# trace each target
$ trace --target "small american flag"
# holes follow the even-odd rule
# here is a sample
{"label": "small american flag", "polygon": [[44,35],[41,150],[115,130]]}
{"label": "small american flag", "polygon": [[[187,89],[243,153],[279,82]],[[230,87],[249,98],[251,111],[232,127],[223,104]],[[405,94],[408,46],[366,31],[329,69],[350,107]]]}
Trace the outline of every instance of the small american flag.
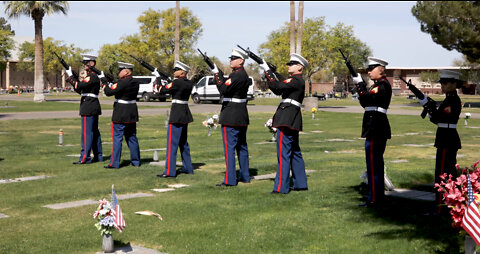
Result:
{"label": "small american flag", "polygon": [[112,186],[112,206],[114,207],[115,213],[113,221],[114,223],[114,227],[120,232],[124,231],[123,230],[126,226],[121,209],[117,199],[114,187]]}
{"label": "small american flag", "polygon": [[472,238],[473,238],[478,246],[480,243],[480,216],[477,203],[475,202],[473,194],[471,182],[470,178],[470,174],[467,174],[467,183],[468,195],[467,193],[468,201],[468,205],[462,221],[461,225]]}

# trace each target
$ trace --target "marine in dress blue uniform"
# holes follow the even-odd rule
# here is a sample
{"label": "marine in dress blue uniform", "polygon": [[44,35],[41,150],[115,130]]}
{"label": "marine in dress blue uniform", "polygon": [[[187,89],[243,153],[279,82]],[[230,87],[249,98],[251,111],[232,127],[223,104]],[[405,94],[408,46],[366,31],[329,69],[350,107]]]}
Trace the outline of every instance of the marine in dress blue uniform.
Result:
{"label": "marine in dress blue uniform", "polygon": [[[216,65],[211,71],[214,75],[214,79],[218,90],[223,99],[219,122],[222,125],[221,128],[226,165],[226,169],[224,181],[216,186],[236,186],[238,181],[246,183],[250,182],[248,150],[246,133],[249,123],[249,119],[247,107],[247,96],[248,88],[251,84],[251,81],[243,66],[248,56],[238,50],[233,49],[230,59],[230,65],[232,72],[226,80],[222,71],[218,69]],[[240,176],[238,180],[236,175],[235,152],[238,156],[240,171]]]}
{"label": "marine in dress blue uniform", "polygon": [[172,95],[172,101],[171,112],[167,132],[166,159],[165,169],[163,173],[156,176],[165,178],[168,177],[177,177],[176,166],[177,150],[180,149],[183,166],[182,173],[190,174],[194,174],[190,153],[190,148],[187,140],[188,130],[188,124],[194,121],[188,105],[188,101],[193,87],[193,83],[186,76],[191,67],[179,61],[175,61],[174,68],[174,80],[170,82],[166,85],[161,87],[160,94],[164,94],[168,93]]}
{"label": "marine in dress blue uniform", "polygon": [[385,75],[385,68],[388,63],[382,59],[369,57],[369,62],[367,70],[370,78],[374,83],[371,87],[367,88],[366,84],[362,79],[360,74],[352,78],[357,88],[360,104],[365,110],[362,126],[362,137],[366,138],[365,143],[365,149],[368,184],[368,195],[367,202],[359,206],[373,206],[378,204],[384,200],[384,162],[383,155],[385,151],[387,140],[391,138],[391,131],[387,115],[387,110],[391,100],[392,92],[392,88]]}
{"label": "marine in dress blue uniform", "polygon": [[[72,75],[71,70],[67,70],[68,77],[67,80],[74,88],[75,92],[81,95],[80,109],[81,123],[81,152],[79,160],[72,164],[88,164],[94,162],[102,162],[103,160],[101,135],[98,126],[99,115],[101,115],[101,107],[98,98],[100,87],[100,80],[97,75],[85,65],[95,66],[96,62],[96,56],[84,54],[82,62],[87,73],[87,77],[77,79]],[[91,151],[93,152],[93,158],[90,157]]]}
{"label": "marine in dress blue uniform", "polygon": [[[447,176],[451,174],[455,178],[459,175],[455,167],[457,151],[461,148],[461,141],[456,128],[462,108],[461,101],[457,93],[456,88],[460,88],[464,83],[460,79],[460,73],[455,71],[445,70],[441,70],[440,78],[439,82],[441,85],[442,90],[445,94],[445,100],[441,103],[439,107],[429,112],[430,121],[438,126],[437,128],[435,142],[434,146],[437,148],[436,154],[435,173],[435,183],[440,183],[440,175],[447,174]],[[437,192],[435,204],[437,209],[434,213],[441,213],[442,194]]]}
{"label": "marine in dress blue uniform", "polygon": [[[304,162],[299,144],[299,133],[302,129],[302,119],[301,108],[304,97],[305,89],[305,82],[302,76],[303,70],[309,66],[308,61],[299,54],[291,54],[289,63],[287,63],[290,76],[285,80],[279,73],[271,71],[264,59],[260,66],[264,69],[266,78],[270,89],[274,94],[282,96],[282,100],[275,113],[272,126],[278,129],[277,134],[277,155],[278,165],[272,193],[280,193],[287,194],[291,190],[297,191],[308,190],[307,179]],[[293,187],[290,189],[290,169],[292,172],[292,177]]]}
{"label": "marine in dress blue uniform", "polygon": [[132,78],[133,65],[128,63],[119,62],[119,73],[118,75],[120,79],[118,82],[108,85],[102,80],[102,86],[106,95],[109,96],[115,96],[114,107],[112,117],[112,141],[113,139],[112,153],[109,164],[104,168],[120,168],[120,163],[123,137],[125,137],[130,153],[131,165],[136,166],[140,166],[140,151],[138,141],[136,134],[136,124],[139,120],[138,111],[136,100],[139,88],[139,83]]}

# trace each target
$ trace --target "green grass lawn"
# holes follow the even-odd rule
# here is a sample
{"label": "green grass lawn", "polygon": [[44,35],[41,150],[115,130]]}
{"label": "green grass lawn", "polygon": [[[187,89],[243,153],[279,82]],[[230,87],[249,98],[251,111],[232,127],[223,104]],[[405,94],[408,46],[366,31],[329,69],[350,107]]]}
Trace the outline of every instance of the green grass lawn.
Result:
{"label": "green grass lawn", "polygon": [[[216,187],[223,179],[225,168],[221,135],[218,129],[207,138],[207,129],[200,124],[207,115],[194,114],[195,121],[189,127],[189,141],[195,175],[180,175],[175,179],[160,179],[154,176],[164,170],[160,167],[147,164],[152,161],[153,152],[141,152],[143,165],[138,168],[129,166],[129,151],[124,143],[122,157],[124,166],[117,170],[103,169],[107,162],[88,165],[71,165],[79,158],[66,156],[80,153],[80,119],[24,120],[0,121],[0,179],[40,175],[49,175],[48,179],[16,183],[0,184],[0,213],[7,214],[9,218],[0,219],[0,253],[93,253],[101,250],[101,236],[94,226],[96,222],[92,217],[97,205],[59,210],[52,210],[42,205],[88,199],[110,199],[111,185],[115,184],[117,194],[144,192],[154,193],[154,197],[120,200],[127,226],[123,233],[114,232],[115,245],[137,245],[170,253],[456,253],[463,252],[463,241],[457,230],[451,228],[450,218],[434,218],[422,216],[430,207],[430,203],[389,197],[385,206],[377,209],[358,208],[365,190],[359,175],[365,170],[364,140],[360,138],[362,114],[332,113],[318,111],[313,121],[309,112],[304,113],[304,131],[300,138],[300,144],[307,169],[316,170],[308,175],[309,190],[305,192],[293,192],[287,195],[271,195],[273,180],[257,180],[232,188]],[[387,144],[385,159],[388,174],[396,187],[425,190],[433,181],[435,149],[433,145],[436,126],[419,117],[390,115],[393,137]],[[271,136],[264,124],[273,113],[251,113],[248,134],[251,175],[258,175],[276,172],[277,163],[275,143],[255,144],[270,140]],[[138,126],[140,150],[166,147],[164,116],[142,116]],[[458,164],[468,167],[477,160],[480,136],[478,130],[460,125],[459,131],[464,146],[459,152]],[[111,151],[110,117],[101,117],[100,122],[104,153],[107,157]],[[151,189],[164,188],[173,183],[183,183],[191,186],[173,192],[155,193]],[[152,216],[135,215],[134,211],[151,210],[163,216],[163,222]],[[59,128],[65,130],[64,143],[71,146],[57,146]],[[469,126],[480,126],[480,120],[471,118]],[[406,144],[427,145],[422,147],[405,146]],[[160,160],[165,160],[165,153],[160,151]],[[392,163],[397,160],[409,160],[403,163]]]}

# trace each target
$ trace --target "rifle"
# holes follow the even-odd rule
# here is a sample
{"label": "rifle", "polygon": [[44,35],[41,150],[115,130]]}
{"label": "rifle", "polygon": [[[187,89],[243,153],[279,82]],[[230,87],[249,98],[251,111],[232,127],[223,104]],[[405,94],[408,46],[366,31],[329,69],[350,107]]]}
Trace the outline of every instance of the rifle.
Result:
{"label": "rifle", "polygon": [[[426,114],[428,113],[432,113],[436,108],[436,103],[434,100],[427,96],[427,102],[424,106],[423,104],[423,110],[420,117],[425,118]],[[403,82],[407,84],[407,86],[419,100],[423,100],[425,99],[425,95],[417,88],[411,83],[411,80],[408,81],[408,82],[401,77],[400,78]]]}
{"label": "rifle", "polygon": [[[249,48],[245,49],[239,45],[237,44],[238,47],[242,50],[253,60],[259,64],[263,64],[263,62],[262,58],[261,58],[249,50]],[[273,71],[271,72],[276,72],[277,67],[274,65],[268,62],[265,63],[269,66],[268,67]]]}
{"label": "rifle", "polygon": [[[140,64],[151,72],[154,72],[156,68],[141,59],[139,59],[133,56],[133,55],[127,54],[131,57],[140,63]],[[169,76],[157,69],[157,71],[163,79],[165,79],[169,80]]]}
{"label": "rifle", "polygon": [[[59,60],[63,67],[67,70],[71,67],[62,59],[64,58],[62,58],[55,53],[57,52],[53,52],[55,55]],[[74,77],[78,80],[78,76],[79,77],[77,72],[73,70],[72,69],[72,73]]]}
{"label": "rifle", "polygon": [[[102,75],[101,74],[102,71],[99,70],[93,66],[88,65],[87,63],[87,65],[83,64],[86,66],[92,71],[98,75]],[[114,81],[113,77],[111,75],[104,73],[104,75],[107,81],[111,83]]]}
{"label": "rifle", "polygon": [[211,60],[206,54],[206,51],[204,55],[204,52],[203,54],[201,50],[197,48],[197,49],[200,53],[202,56],[204,61],[206,62],[210,69],[214,69],[215,67],[214,63]]}
{"label": "rifle", "polygon": [[353,77],[357,77],[358,73],[356,72],[348,58],[347,58],[341,50],[342,49],[338,49],[340,52],[345,61],[345,65],[346,64],[348,69],[350,73]]}

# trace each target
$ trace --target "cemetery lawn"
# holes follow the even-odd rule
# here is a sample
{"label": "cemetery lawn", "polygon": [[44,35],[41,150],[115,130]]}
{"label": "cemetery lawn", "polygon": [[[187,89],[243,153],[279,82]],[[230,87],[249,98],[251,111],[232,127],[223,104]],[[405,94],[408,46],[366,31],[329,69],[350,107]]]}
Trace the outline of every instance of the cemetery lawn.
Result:
{"label": "cemetery lawn", "polygon": [[[141,151],[142,167],[129,166],[129,151],[124,141],[121,169],[109,170],[102,167],[109,161],[87,165],[72,165],[79,158],[67,156],[80,153],[80,118],[43,120],[20,120],[0,121],[0,179],[10,179],[29,176],[49,175],[47,179],[15,183],[0,184],[0,212],[10,218],[0,218],[0,253],[93,253],[101,250],[102,239],[92,216],[98,205],[54,210],[42,206],[50,204],[84,200],[111,199],[111,185],[115,185],[117,195],[131,193],[152,193],[154,197],[119,200],[127,226],[123,233],[114,232],[115,246],[131,244],[170,253],[463,253],[463,235],[452,229],[450,217],[438,218],[424,216],[431,206],[431,202],[418,201],[389,197],[382,208],[358,208],[366,191],[359,177],[365,169],[364,140],[360,138],[362,114],[317,112],[316,119],[312,120],[310,111],[303,114],[304,130],[300,137],[300,145],[307,170],[316,170],[308,175],[309,190],[282,195],[272,195],[273,180],[253,180],[248,184],[241,183],[236,187],[216,187],[224,178],[225,166],[220,128],[214,131],[207,138],[207,128],[201,125],[207,114],[194,114],[195,122],[190,124],[188,138],[195,170],[195,175],[180,174],[176,179],[160,179],[155,176],[163,172],[163,167],[149,165],[153,156],[153,151]],[[418,116],[389,115],[393,138],[388,141],[385,156],[386,171],[396,188],[432,190],[435,150],[433,146],[436,130],[434,125]],[[272,113],[250,113],[250,125],[247,133],[249,150],[251,175],[263,175],[277,172],[276,143],[269,143],[271,136],[264,124]],[[165,115],[159,116],[142,116],[137,126],[137,133],[141,150],[166,147]],[[467,128],[459,121],[459,130],[463,146],[459,153],[458,162],[462,167],[472,165],[479,157],[480,136],[477,129]],[[108,158],[111,152],[111,128],[110,117],[100,117],[104,156]],[[188,184],[188,187],[165,193],[157,193],[151,190],[176,183]],[[152,216],[135,215],[135,211],[152,210],[163,217],[163,222]],[[64,131],[64,146],[58,146],[58,131],[61,127]],[[480,126],[480,119],[471,119],[468,126]],[[165,160],[165,151],[159,151],[160,160]]]}

